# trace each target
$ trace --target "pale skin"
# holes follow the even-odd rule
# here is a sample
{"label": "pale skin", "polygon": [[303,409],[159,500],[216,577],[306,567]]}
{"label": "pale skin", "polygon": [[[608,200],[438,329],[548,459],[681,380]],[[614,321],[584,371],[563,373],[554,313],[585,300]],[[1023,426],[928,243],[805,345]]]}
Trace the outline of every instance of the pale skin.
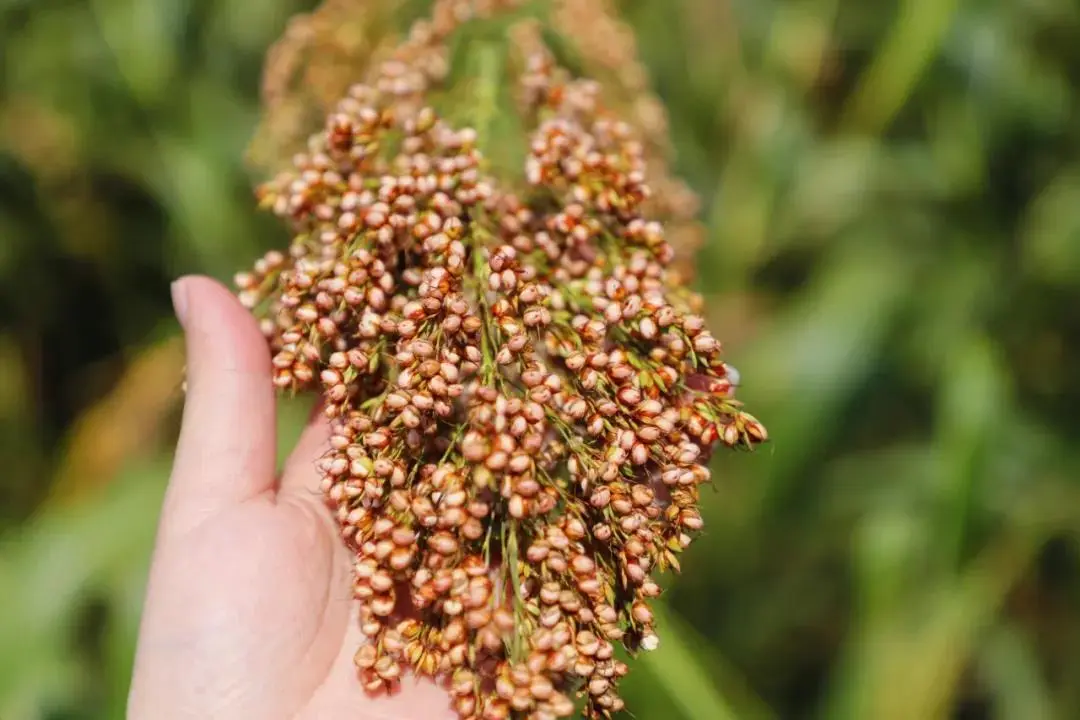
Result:
{"label": "pale skin", "polygon": [[318,417],[308,426],[279,477],[275,472],[276,424],[269,352],[254,320],[226,288],[207,278],[187,277],[174,284],[173,297],[187,342],[188,391],[174,465],[164,502],[145,603],[128,708],[129,720],[337,720],[440,720],[454,718],[447,694],[433,683],[406,678],[397,694],[373,699],[364,693],[352,658],[362,643],[351,593],[350,557],[321,498],[315,462],[328,445],[328,422]]}

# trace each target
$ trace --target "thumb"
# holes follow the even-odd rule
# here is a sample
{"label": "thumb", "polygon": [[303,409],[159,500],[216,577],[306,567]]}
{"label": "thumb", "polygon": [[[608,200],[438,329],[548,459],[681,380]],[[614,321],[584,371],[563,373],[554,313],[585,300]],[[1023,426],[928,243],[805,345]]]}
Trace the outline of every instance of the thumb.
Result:
{"label": "thumb", "polygon": [[276,451],[275,403],[268,346],[253,317],[224,286],[206,277],[183,277],[172,286],[174,308],[185,333],[187,353],[187,394],[180,437],[162,516],[162,532],[183,534],[210,516],[273,488]]}

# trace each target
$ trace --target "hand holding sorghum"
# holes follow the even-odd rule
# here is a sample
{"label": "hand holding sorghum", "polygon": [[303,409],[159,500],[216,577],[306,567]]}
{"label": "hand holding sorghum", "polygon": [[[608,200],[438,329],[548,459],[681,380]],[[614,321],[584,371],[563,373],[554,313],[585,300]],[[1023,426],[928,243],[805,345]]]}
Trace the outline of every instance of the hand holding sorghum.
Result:
{"label": "hand holding sorghum", "polygon": [[350,558],[319,495],[315,461],[328,447],[328,421],[317,418],[306,430],[280,477],[275,479],[275,407],[269,350],[254,320],[225,288],[205,278],[186,278],[174,285],[175,304],[188,340],[188,388],[182,431],[162,514],[140,634],[128,711],[131,720],[336,720],[438,720],[452,716],[446,694],[429,682],[407,683],[394,698],[370,699],[356,680],[354,652],[361,639],[353,600]]}
{"label": "hand holding sorghum", "polygon": [[[661,220],[684,218],[695,203],[663,171],[656,147],[607,103],[601,86],[558,69],[534,24],[509,27],[514,43],[469,49],[481,67],[469,81],[453,85],[448,40],[480,6],[495,12],[516,0],[436,0],[433,10],[363,83],[353,86],[290,169],[260,189],[261,203],[287,222],[294,237],[287,251],[271,251],[237,279],[241,302],[259,316],[261,333],[219,289],[194,280],[180,286],[192,351],[192,391],[152,587],[132,704],[151,717],[160,692],[203,709],[204,717],[269,718],[314,712],[319,717],[409,716],[419,706],[473,720],[552,720],[573,715],[577,697],[587,718],[607,718],[624,707],[617,685],[628,669],[615,649],[652,651],[661,641],[650,604],[661,592],[658,579],[704,524],[697,504],[714,446],[751,447],[766,440],[766,431],[731,395],[738,380],[698,312],[702,303],[672,268],[677,255]],[[273,388],[321,393],[326,416],[309,431],[278,490],[269,484]],[[512,118],[519,147],[491,154],[516,158],[516,167],[499,166],[484,155],[496,118]],[[387,710],[360,692],[391,695]],[[266,345],[272,350],[273,380],[267,373]],[[175,655],[180,665],[147,660]]]}

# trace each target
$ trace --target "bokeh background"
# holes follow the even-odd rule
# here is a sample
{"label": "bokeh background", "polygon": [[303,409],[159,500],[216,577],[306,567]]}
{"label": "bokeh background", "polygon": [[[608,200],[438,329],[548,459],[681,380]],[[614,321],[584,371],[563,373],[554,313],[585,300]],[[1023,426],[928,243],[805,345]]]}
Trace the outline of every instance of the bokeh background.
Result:
{"label": "bokeh background", "polygon": [[[1080,5],[1071,0],[622,0],[652,81],[670,110],[678,170],[702,196],[707,235],[697,268],[711,323],[745,380],[739,394],[769,428],[773,442],[754,455],[719,454],[715,490],[705,492],[707,532],[691,549],[662,609],[663,647],[636,662],[625,692],[637,719],[1080,718]],[[286,238],[275,222],[255,211],[245,152],[260,120],[260,75],[266,50],[308,0],[0,0],[0,718],[7,720],[122,718],[146,567],[177,425],[183,352],[167,298],[169,279],[192,270],[225,278]],[[288,438],[306,409],[289,403],[280,420]]]}

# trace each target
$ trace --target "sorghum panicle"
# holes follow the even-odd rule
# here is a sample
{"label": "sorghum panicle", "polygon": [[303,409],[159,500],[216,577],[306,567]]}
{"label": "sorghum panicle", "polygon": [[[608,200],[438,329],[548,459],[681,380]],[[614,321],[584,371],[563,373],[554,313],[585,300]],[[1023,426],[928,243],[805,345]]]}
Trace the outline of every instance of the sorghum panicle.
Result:
{"label": "sorghum panicle", "polygon": [[263,204],[288,221],[296,234],[287,252],[270,252],[237,280],[242,301],[259,312],[273,355],[274,383],[283,390],[319,390],[333,426],[331,448],[319,462],[323,490],[355,559],[354,590],[367,643],[355,654],[361,681],[373,693],[395,685],[406,671],[446,681],[461,718],[568,718],[580,692],[590,717],[606,717],[624,707],[616,686],[628,667],[615,657],[615,647],[650,650],[659,643],[650,601],[660,594],[656,574],[678,566],[677,556],[702,526],[698,487],[709,480],[708,457],[717,444],[748,447],[766,440],[765,429],[732,398],[733,374],[696,309],[700,303],[669,270],[674,254],[661,223],[651,218],[647,148],[638,131],[607,108],[595,82],[567,77],[526,24],[517,28],[527,55],[519,65],[517,95],[530,137],[521,181],[508,181],[487,164],[475,129],[451,127],[426,102],[448,73],[447,37],[473,13],[474,2],[437,1],[431,19],[418,23],[393,57],[379,65],[370,82],[352,87],[291,169],[260,189]]}

